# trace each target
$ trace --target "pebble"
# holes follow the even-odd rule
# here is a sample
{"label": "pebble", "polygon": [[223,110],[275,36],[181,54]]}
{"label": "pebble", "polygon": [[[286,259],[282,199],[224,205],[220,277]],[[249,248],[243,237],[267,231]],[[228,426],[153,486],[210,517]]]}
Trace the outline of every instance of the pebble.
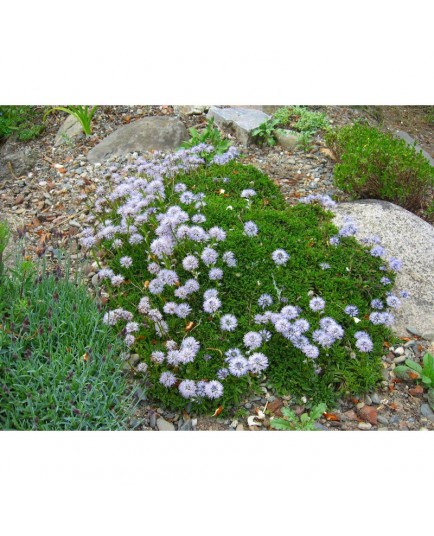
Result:
{"label": "pebble", "polygon": [[393,361],[393,363],[397,364],[405,362],[407,358],[408,357],[404,354],[405,355],[399,355],[399,356],[394,358]]}
{"label": "pebble", "polygon": [[156,415],[154,412],[152,412],[149,418],[150,427],[155,429],[156,427],[157,420]]}
{"label": "pebble", "polygon": [[405,351],[403,347],[401,346],[402,347],[398,347],[394,350],[393,351],[394,354],[398,356],[401,356],[405,354]]}
{"label": "pebble", "polygon": [[389,421],[385,416],[381,415],[377,415],[377,420],[380,424],[387,425],[389,424]]}
{"label": "pebble", "polygon": [[421,405],[420,410],[421,414],[425,417],[429,419],[430,421],[434,422],[434,413],[428,404],[425,403]]}
{"label": "pebble", "polygon": [[365,405],[365,403],[363,402],[359,402],[359,404],[358,402],[356,406],[357,408],[358,409],[362,409]]}
{"label": "pebble", "polygon": [[252,404],[250,403],[245,403],[244,406],[246,409],[250,409],[252,408]]}
{"label": "pebble", "polygon": [[171,423],[165,420],[164,418],[160,417],[159,417],[156,422],[158,430],[161,431],[175,431],[175,426]]}
{"label": "pebble", "polygon": [[381,402],[381,400],[378,394],[376,393],[374,393],[370,395],[371,399],[374,404],[379,405]]}
{"label": "pebble", "polygon": [[369,430],[373,427],[372,426],[370,423],[366,422],[361,422],[359,423],[358,424],[358,429],[363,430]]}
{"label": "pebble", "polygon": [[373,402],[370,396],[369,395],[365,395],[365,404],[370,405],[368,406],[372,405],[372,401]]}
{"label": "pebble", "polygon": [[422,336],[422,334],[418,329],[411,326],[407,326],[406,329],[410,334],[417,336]]}
{"label": "pebble", "polygon": [[233,420],[230,425],[231,428],[236,428],[238,425],[238,420]]}
{"label": "pebble", "polygon": [[180,431],[192,431],[193,429],[192,420],[189,420],[183,424],[180,428]]}
{"label": "pebble", "polygon": [[244,431],[244,428],[243,423],[242,425],[241,423],[237,425],[236,430],[237,431]]}

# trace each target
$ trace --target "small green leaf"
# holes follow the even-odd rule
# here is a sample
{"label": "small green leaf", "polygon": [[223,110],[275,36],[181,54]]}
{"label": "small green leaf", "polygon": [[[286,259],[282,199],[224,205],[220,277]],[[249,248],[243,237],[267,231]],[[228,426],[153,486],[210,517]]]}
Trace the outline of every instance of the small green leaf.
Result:
{"label": "small green leaf", "polygon": [[422,368],[419,364],[412,360],[408,359],[405,362],[406,366],[415,371],[419,373],[422,373]]}

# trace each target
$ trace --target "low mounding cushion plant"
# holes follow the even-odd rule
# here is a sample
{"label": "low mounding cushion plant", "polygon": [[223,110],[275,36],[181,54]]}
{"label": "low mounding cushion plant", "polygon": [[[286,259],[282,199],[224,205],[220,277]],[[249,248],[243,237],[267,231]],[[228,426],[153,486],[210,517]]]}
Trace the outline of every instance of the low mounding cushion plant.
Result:
{"label": "low mounding cushion plant", "polygon": [[327,142],[337,155],[338,161],[334,169],[334,181],[336,186],[357,198],[369,198],[386,200],[399,205],[411,211],[418,211],[429,203],[431,189],[434,185],[434,168],[424,156],[413,147],[406,144],[405,140],[397,139],[390,133],[386,133],[362,123],[356,123],[330,132],[326,137]]}
{"label": "low mounding cushion plant", "polygon": [[[287,207],[279,189],[258,169],[235,162],[235,148],[222,155],[215,155],[208,164],[197,155],[214,149],[203,145],[148,162],[141,158],[128,167],[112,166],[106,183],[100,186],[94,208],[94,225],[86,230],[80,240],[83,246],[104,256],[99,276],[111,295],[104,321],[114,327],[143,362],[139,366],[152,398],[172,409],[189,408],[197,412],[213,412],[220,406],[226,411],[237,405],[265,379],[280,393],[290,393],[295,397],[330,403],[340,394],[369,390],[380,377],[380,360],[383,342],[393,318],[386,305],[393,278],[390,268],[399,269],[399,261],[383,259],[385,251],[375,250],[376,237],[372,237],[371,252],[354,241],[356,227],[349,220],[339,232],[330,222],[332,214],[323,209],[334,205],[329,197],[311,196],[295,207]],[[382,311],[373,312],[372,299]],[[390,307],[400,305],[396,296]]]}

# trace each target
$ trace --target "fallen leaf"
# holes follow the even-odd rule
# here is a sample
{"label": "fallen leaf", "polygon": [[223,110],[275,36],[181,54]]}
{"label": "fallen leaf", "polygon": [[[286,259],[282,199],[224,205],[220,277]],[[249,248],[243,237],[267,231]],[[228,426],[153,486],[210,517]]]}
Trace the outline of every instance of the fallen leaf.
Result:
{"label": "fallen leaf", "polygon": [[219,415],[222,411],[223,410],[223,406],[219,406],[215,411],[213,415],[211,416],[215,417]]}
{"label": "fallen leaf", "polygon": [[188,332],[192,330],[195,324],[191,321],[192,322],[189,322],[185,328],[185,331]]}
{"label": "fallen leaf", "polygon": [[408,371],[407,374],[410,379],[415,380],[419,378],[421,376],[415,372],[411,371]]}
{"label": "fallen leaf", "polygon": [[393,403],[389,404],[389,407],[393,410],[397,410],[398,406],[395,402],[391,402]]}
{"label": "fallen leaf", "polygon": [[327,156],[333,160],[335,161],[337,160],[336,156],[333,151],[327,148],[321,148],[320,151],[323,154]]}
{"label": "fallen leaf", "polygon": [[146,281],[145,281],[143,285],[146,290],[149,286],[150,282],[149,280],[148,280]]}
{"label": "fallen leaf", "polygon": [[82,356],[83,360],[87,362],[88,361],[90,356],[89,355],[86,351],[85,354]]}
{"label": "fallen leaf", "polygon": [[324,412],[323,415],[326,419],[326,420],[331,421],[340,421],[340,417],[333,413],[328,413]]}
{"label": "fallen leaf", "polygon": [[391,344],[386,341],[384,341],[383,343],[383,347],[384,346],[388,348],[390,348]]}

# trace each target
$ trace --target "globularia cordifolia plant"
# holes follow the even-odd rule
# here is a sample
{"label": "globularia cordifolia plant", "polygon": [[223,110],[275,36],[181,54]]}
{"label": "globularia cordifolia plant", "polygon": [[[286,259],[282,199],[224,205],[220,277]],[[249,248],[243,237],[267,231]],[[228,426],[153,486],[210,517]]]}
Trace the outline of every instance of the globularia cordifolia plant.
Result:
{"label": "globularia cordifolia plant", "polygon": [[327,196],[307,196],[298,206],[286,207],[278,188],[256,169],[237,163],[235,147],[205,163],[198,153],[212,154],[212,146],[202,145],[168,155],[158,154],[151,162],[141,158],[126,167],[112,165],[106,172],[109,176],[98,188],[93,210],[92,226],[85,230],[80,239],[82,246],[94,253],[104,253],[98,276],[110,293],[109,309],[103,320],[117,329],[132,352],[138,353],[142,361],[138,367],[152,397],[174,409],[191,408],[198,412],[213,412],[220,404],[226,410],[237,405],[249,391],[257,389],[264,378],[280,393],[291,393],[296,398],[307,396],[314,402],[331,402],[338,394],[368,390],[380,377],[380,359],[383,344],[394,318],[390,310],[400,305],[399,298],[391,294],[394,272],[402,268],[399,259],[389,259],[387,267],[384,262],[386,253],[375,237],[368,237],[366,247],[355,242],[356,224],[348,218],[339,231],[330,223],[334,202]]}

